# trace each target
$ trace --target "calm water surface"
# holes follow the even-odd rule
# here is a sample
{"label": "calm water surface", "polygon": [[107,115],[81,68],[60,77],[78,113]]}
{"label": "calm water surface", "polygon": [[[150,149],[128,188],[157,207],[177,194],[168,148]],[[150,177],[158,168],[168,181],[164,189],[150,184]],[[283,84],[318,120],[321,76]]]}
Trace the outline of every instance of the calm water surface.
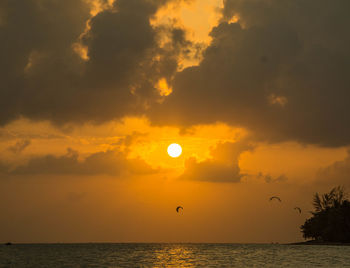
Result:
{"label": "calm water surface", "polygon": [[350,246],[344,246],[266,245],[239,244],[28,244],[22,245],[0,246],[0,267],[350,267]]}

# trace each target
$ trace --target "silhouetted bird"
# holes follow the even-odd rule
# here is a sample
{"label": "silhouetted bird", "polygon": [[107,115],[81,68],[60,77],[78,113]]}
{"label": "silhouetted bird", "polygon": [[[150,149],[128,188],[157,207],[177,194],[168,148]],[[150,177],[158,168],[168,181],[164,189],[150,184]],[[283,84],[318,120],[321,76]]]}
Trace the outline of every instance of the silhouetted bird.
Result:
{"label": "silhouetted bird", "polygon": [[274,199],[279,200],[277,201],[281,202],[281,199],[280,198],[276,196],[272,196],[272,198],[271,196],[269,200],[272,201]]}
{"label": "silhouetted bird", "polygon": [[300,207],[295,207],[294,209],[299,211],[300,215],[302,211]]}
{"label": "silhouetted bird", "polygon": [[182,206],[178,206],[176,209],[177,213],[178,213],[180,209],[184,209],[183,208]]}

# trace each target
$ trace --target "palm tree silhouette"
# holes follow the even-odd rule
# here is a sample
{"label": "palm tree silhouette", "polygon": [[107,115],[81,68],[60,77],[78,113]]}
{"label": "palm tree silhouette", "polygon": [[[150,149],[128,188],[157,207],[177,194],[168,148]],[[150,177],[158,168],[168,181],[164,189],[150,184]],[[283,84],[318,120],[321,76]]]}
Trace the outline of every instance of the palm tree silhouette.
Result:
{"label": "palm tree silhouette", "polygon": [[315,209],[315,212],[320,212],[332,207],[339,207],[346,200],[346,196],[345,191],[343,186],[337,186],[339,187],[335,187],[328,193],[322,194],[321,196],[317,193],[315,193],[313,200],[313,205]]}

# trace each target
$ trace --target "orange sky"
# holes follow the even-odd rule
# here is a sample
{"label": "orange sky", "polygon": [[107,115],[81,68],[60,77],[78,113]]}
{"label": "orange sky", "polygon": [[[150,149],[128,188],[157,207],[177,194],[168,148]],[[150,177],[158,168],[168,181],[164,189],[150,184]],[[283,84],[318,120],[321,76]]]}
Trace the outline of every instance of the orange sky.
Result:
{"label": "orange sky", "polygon": [[[265,9],[276,17],[270,20],[255,7],[247,5],[242,0],[199,0],[155,2],[151,0],[87,1],[72,1],[70,5],[41,3],[30,0],[27,7],[0,3],[0,33],[11,41],[15,56],[4,58],[9,62],[3,73],[5,88],[11,88],[15,93],[1,92],[5,107],[1,109],[0,128],[0,242],[247,242],[251,243],[292,242],[302,240],[299,227],[310,215],[312,196],[316,191],[325,191],[338,184],[350,185],[346,179],[349,164],[347,132],[342,100],[337,98],[338,105],[331,107],[320,97],[328,95],[323,86],[329,82],[342,89],[342,73],[318,76],[327,72],[322,58],[314,56],[319,52],[299,51],[299,43],[312,44],[320,42],[325,52],[336,58],[334,51],[341,51],[342,43],[333,42],[329,33],[319,27],[310,41],[307,28],[300,26],[292,34],[279,37],[279,28],[269,26],[282,20],[276,10],[286,11],[275,1]],[[29,11],[19,27],[37,30],[43,35],[29,40],[20,31],[17,37],[11,36],[13,14],[23,14],[22,9]],[[166,152],[170,143],[181,144],[183,152],[179,158],[171,158]],[[268,201],[271,195],[281,196],[282,203]],[[306,66],[317,57],[318,65],[309,70]],[[320,81],[306,80],[303,65],[309,77],[318,77]],[[294,21],[291,15],[283,21],[286,25]],[[183,213],[175,213],[178,205],[184,206]],[[300,216],[294,209],[296,205],[304,210]],[[49,17],[53,9],[59,10],[56,17]],[[260,64],[272,64],[257,70],[253,69]],[[252,55],[257,51],[259,60],[255,63]],[[344,63],[334,60],[334,69]],[[319,26],[318,15],[310,14]],[[302,25],[303,17],[294,26]],[[273,44],[267,42],[277,36]]]}

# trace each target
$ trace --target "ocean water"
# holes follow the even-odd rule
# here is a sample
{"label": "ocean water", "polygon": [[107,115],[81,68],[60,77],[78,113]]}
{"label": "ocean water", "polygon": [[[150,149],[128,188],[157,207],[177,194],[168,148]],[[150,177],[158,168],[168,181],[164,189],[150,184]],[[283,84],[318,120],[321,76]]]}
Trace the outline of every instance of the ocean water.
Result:
{"label": "ocean water", "polygon": [[17,244],[9,246],[0,245],[0,267],[350,267],[350,246],[329,246],[295,245],[232,244],[129,244],[92,244]]}

